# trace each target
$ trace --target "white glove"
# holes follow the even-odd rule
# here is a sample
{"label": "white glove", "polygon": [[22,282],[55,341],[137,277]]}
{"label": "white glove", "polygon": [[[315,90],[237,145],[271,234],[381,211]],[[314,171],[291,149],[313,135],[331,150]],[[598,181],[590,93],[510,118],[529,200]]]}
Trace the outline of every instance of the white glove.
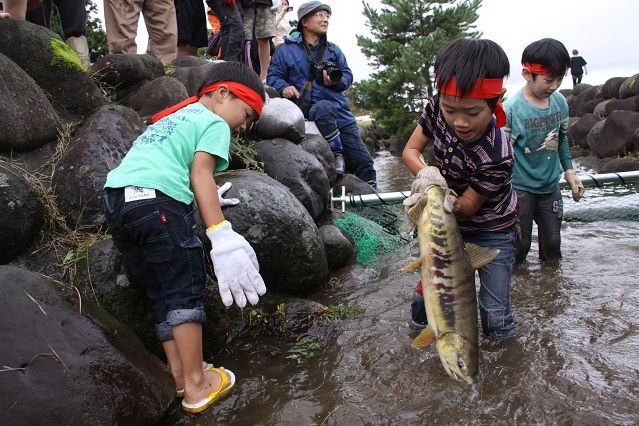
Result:
{"label": "white glove", "polygon": [[447,183],[437,167],[433,166],[426,166],[417,173],[416,177],[411,186],[411,195],[402,202],[406,210],[408,210],[418,202],[422,197],[426,196],[427,189],[431,186],[436,185],[446,189],[447,188]]}
{"label": "white glove", "polygon": [[242,236],[232,230],[231,224],[226,220],[206,231],[206,235],[211,241],[212,249],[210,253],[222,301],[225,306],[231,306],[234,301],[241,308],[245,307],[247,299],[252,305],[258,304],[259,296],[266,294],[266,288],[263,280],[259,273],[259,267],[254,250]]}
{"label": "white glove", "polygon": [[569,169],[564,172],[564,178],[570,186],[572,193],[573,200],[577,202],[584,196],[585,189],[581,181],[577,176],[575,171],[573,169]]}
{"label": "white glove", "polygon": [[232,186],[232,182],[226,182],[220,187],[218,186],[217,188],[219,203],[221,207],[232,205],[236,205],[240,203],[240,200],[236,198],[230,198],[226,199],[221,196]]}

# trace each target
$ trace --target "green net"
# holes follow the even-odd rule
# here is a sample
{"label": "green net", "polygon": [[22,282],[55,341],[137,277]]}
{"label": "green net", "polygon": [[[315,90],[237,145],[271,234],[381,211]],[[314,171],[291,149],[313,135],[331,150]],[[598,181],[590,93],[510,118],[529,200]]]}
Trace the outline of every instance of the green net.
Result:
{"label": "green net", "polygon": [[639,221],[639,184],[632,184],[630,185],[608,185],[597,188],[587,188],[585,197],[577,203],[572,200],[570,191],[562,191],[563,199],[564,216],[563,219],[568,222],[590,222],[606,220],[622,220]]}
{"label": "green net", "polygon": [[398,225],[398,217],[388,206],[381,206],[378,208],[370,207],[352,208],[345,216],[337,218],[333,222],[334,225],[351,235],[358,250],[356,261],[362,264],[372,263],[377,260],[378,256],[390,253],[402,246],[402,239],[399,234]]}

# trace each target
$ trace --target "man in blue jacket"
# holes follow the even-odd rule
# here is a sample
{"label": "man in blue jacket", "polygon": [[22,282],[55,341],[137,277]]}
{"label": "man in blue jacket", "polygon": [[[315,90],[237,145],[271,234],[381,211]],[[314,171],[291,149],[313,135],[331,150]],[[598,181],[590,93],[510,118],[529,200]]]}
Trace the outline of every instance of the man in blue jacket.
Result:
{"label": "man in blue jacket", "polygon": [[353,76],[344,55],[338,46],[327,41],[326,36],[331,15],[331,7],[318,1],[311,1],[301,5],[298,10],[298,28],[300,35],[294,38],[284,37],[284,42],[276,49],[268,72],[267,83],[284,97],[290,99],[299,105],[307,119],[315,122],[320,132],[328,142],[335,157],[336,168],[339,174],[344,173],[346,167],[361,179],[376,189],[376,174],[371,157],[360,136],[354,116],[350,110],[344,91],[352,85]]}

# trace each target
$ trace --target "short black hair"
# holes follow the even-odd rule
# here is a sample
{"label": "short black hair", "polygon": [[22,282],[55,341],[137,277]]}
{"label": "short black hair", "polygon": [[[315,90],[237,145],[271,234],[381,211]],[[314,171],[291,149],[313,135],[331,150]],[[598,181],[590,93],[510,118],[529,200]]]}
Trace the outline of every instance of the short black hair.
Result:
{"label": "short black hair", "polygon": [[[460,38],[448,43],[437,53],[434,66],[436,82],[438,89],[445,87],[453,76],[455,77],[458,91],[462,97],[472,90],[478,79],[489,78],[503,78],[509,75],[510,67],[507,55],[501,47],[493,41],[486,39]],[[487,100],[492,109],[497,102],[495,97],[495,103]]]}
{"label": "short black hair", "polygon": [[[528,45],[523,51],[521,61],[522,65],[526,63],[536,64],[540,64],[551,72],[554,77],[563,77],[566,73],[570,64],[570,56],[565,46],[557,40],[550,38],[545,38],[536,41]],[[533,72],[533,79],[536,75]]]}
{"label": "short black hair", "polygon": [[264,87],[258,75],[246,65],[240,62],[234,61],[220,61],[212,65],[206,75],[206,79],[198,89],[198,94],[203,87],[219,81],[230,81],[242,84],[255,91],[261,97],[262,101],[266,101]]}

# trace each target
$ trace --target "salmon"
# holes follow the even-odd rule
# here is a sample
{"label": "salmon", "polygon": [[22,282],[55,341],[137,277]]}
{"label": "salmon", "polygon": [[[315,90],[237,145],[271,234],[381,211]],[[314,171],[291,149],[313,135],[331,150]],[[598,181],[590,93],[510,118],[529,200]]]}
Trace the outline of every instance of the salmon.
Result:
{"label": "salmon", "polygon": [[499,250],[485,248],[469,243],[464,244],[455,215],[444,210],[444,200],[448,189],[432,185],[427,191],[427,197],[423,197],[408,213],[412,221],[417,224],[417,228],[420,251],[420,258],[403,269],[407,271],[421,269],[423,289],[428,325],[411,343],[412,348],[423,348],[434,342],[443,367],[451,377],[473,384],[478,371],[479,360],[477,300],[475,285],[475,271],[489,263],[498,255]]}

